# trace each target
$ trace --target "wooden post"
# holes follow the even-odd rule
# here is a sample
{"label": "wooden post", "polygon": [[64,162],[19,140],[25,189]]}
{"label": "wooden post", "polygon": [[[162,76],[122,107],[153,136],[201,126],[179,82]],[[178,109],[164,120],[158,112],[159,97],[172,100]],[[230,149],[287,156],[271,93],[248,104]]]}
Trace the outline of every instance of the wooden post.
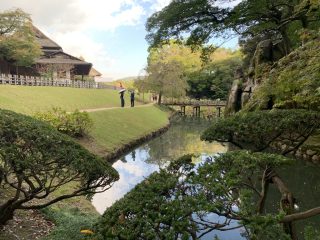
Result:
{"label": "wooden post", "polygon": [[222,116],[221,115],[221,107],[217,107],[218,113],[218,117]]}
{"label": "wooden post", "polygon": [[183,105],[179,106],[181,107],[181,111],[180,109],[181,115],[185,116],[185,106]]}

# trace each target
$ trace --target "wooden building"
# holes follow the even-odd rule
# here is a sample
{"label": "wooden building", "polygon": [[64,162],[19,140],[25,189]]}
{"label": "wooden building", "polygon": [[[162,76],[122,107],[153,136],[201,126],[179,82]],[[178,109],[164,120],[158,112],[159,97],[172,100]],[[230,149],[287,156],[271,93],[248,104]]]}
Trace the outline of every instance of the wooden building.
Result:
{"label": "wooden building", "polygon": [[35,64],[30,67],[19,67],[9,63],[3,60],[0,60],[0,73],[17,75],[36,76],[42,76],[49,77],[55,79],[63,78],[64,79],[75,79],[75,77],[84,79],[84,76],[89,76],[90,71],[92,67],[92,64],[80,59],[73,56],[64,52],[61,46],[60,46],[41,32],[38,28],[34,27],[35,36],[41,47],[43,54],[39,58],[35,60]]}

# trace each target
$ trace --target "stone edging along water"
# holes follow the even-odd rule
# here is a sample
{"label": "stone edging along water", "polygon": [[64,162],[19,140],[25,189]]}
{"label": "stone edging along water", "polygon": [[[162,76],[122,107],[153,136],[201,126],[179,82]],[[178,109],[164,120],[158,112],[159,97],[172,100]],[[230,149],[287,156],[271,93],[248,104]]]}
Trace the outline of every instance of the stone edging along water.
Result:
{"label": "stone edging along water", "polygon": [[161,135],[166,132],[169,128],[171,123],[172,118],[178,113],[174,112],[168,117],[169,123],[165,126],[163,127],[145,135],[126,144],[115,150],[110,153],[106,154],[103,158],[104,159],[111,163],[113,163],[123,156],[127,154],[134,149],[139,146],[148,141]]}
{"label": "stone edging along water", "polygon": [[[308,146],[302,146],[304,147],[300,147],[292,153],[290,154],[292,155],[299,159],[300,159],[311,162],[315,164],[320,164],[320,151],[317,149],[313,149]],[[273,147],[275,148],[275,149],[280,151],[286,149],[290,148],[290,146],[285,143],[281,142],[275,143]]]}
{"label": "stone edging along water", "polygon": [[168,130],[170,126],[170,123],[166,125],[166,126],[147,134],[124,145],[110,153],[109,153],[102,158],[108,161],[108,162],[113,163],[123,156],[127,154],[134,149],[144,143],[154,138],[159,136]]}

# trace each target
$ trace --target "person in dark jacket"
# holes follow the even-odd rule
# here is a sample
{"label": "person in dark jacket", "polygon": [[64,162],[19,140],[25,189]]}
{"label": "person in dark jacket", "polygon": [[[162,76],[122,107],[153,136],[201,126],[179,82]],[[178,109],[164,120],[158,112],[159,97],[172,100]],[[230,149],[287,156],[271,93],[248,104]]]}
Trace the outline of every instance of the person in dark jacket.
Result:
{"label": "person in dark jacket", "polygon": [[123,91],[121,92],[120,93],[121,107],[124,107],[125,103],[124,98],[124,91]]}
{"label": "person in dark jacket", "polygon": [[134,91],[131,91],[130,97],[131,103],[131,107],[134,107],[135,95]]}

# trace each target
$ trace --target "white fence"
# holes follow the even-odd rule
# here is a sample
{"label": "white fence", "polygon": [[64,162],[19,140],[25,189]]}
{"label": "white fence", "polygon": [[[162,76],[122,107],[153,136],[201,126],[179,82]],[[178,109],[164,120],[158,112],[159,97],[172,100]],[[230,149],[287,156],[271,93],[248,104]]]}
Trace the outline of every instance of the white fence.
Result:
{"label": "white fence", "polygon": [[29,76],[7,75],[1,74],[0,77],[0,84],[18,85],[27,86],[46,86],[63,87],[84,88],[104,88],[118,90],[119,88],[115,86],[107,85],[100,83],[99,83],[92,81],[77,80],[63,79],[52,79],[41,77]]}

